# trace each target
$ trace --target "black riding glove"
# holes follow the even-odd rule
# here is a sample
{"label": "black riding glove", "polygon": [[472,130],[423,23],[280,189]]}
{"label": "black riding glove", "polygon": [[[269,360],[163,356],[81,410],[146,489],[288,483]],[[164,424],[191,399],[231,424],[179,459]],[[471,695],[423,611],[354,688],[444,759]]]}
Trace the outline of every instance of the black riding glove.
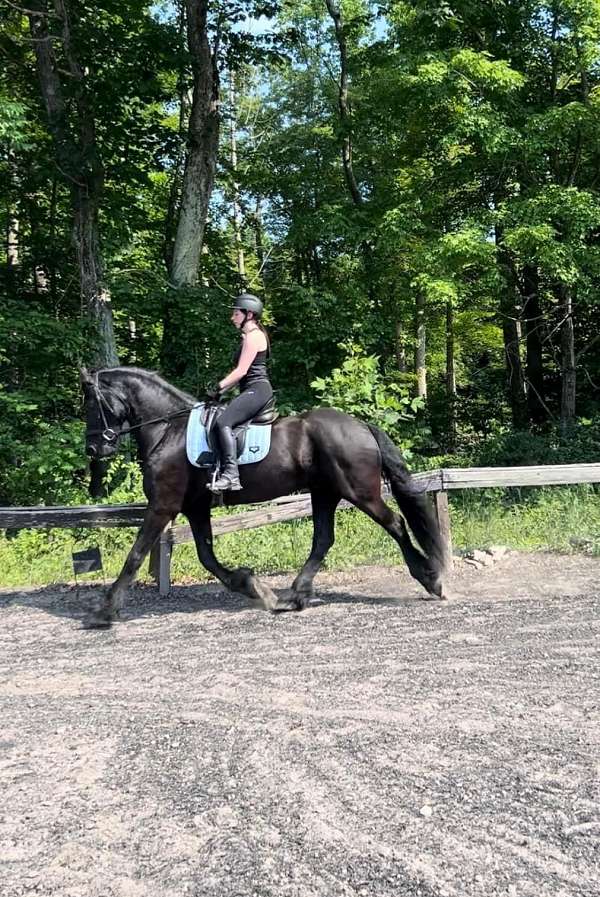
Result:
{"label": "black riding glove", "polygon": [[212,385],[207,387],[205,391],[206,398],[210,401],[216,402],[220,400],[222,395],[222,392],[218,385]]}

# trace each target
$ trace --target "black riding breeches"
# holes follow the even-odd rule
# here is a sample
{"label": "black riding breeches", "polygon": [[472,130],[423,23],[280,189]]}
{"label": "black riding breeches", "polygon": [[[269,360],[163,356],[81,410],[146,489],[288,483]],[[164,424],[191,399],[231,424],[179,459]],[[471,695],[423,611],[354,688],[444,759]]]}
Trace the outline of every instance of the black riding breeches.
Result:
{"label": "black riding breeches", "polygon": [[273,390],[268,380],[262,380],[251,384],[229,403],[225,411],[217,418],[216,425],[220,431],[224,427],[233,428],[239,424],[249,421],[260,412],[273,396]]}

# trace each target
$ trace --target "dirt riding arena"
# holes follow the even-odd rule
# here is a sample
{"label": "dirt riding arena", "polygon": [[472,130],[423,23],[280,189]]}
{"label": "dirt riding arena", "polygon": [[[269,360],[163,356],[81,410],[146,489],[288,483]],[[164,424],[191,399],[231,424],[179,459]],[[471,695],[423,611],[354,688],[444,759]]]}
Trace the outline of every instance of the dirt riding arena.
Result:
{"label": "dirt riding arena", "polygon": [[[481,571],[461,563],[454,576],[452,602],[418,601],[419,590],[400,569],[367,568],[319,577],[319,602],[303,613],[274,617],[215,587],[178,586],[167,600],[150,587],[134,591],[121,623],[108,632],[81,630],[81,617],[98,589],[87,589],[78,599],[72,587],[1,592],[0,743],[0,892],[3,897],[38,894],[65,897],[289,897],[483,895],[596,897],[600,892],[600,660],[600,559],[511,554]],[[273,588],[285,588],[290,578],[272,577]]]}

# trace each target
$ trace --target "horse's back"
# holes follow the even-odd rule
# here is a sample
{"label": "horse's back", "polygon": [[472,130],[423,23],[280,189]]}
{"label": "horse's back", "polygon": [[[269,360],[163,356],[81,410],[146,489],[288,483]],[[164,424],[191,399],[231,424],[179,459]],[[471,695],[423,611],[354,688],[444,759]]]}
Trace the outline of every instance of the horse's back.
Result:
{"label": "horse's back", "polygon": [[313,466],[313,449],[304,415],[278,418],[272,425],[270,449],[268,455],[261,462],[246,464],[240,467],[241,491],[233,493],[225,492],[223,496],[227,505],[266,501],[301,490],[310,488],[310,479]]}
{"label": "horse's back", "polygon": [[347,414],[332,408],[319,408],[307,414],[305,418],[308,436],[311,442],[314,460],[313,475],[317,483],[325,485],[352,501],[365,489],[370,494],[374,489],[378,489],[381,475],[381,457],[377,443],[367,424]]}
{"label": "horse's back", "polygon": [[358,452],[365,451],[377,454],[377,446],[369,427],[366,423],[334,408],[323,407],[312,410],[304,415],[308,435],[321,450],[329,450],[333,452],[341,452],[345,457],[347,454],[354,455]]}
{"label": "horse's back", "polygon": [[240,473],[243,489],[239,492],[223,494],[226,505],[265,501],[301,490],[332,486],[343,495],[353,494],[361,479],[379,481],[381,464],[378,446],[367,424],[333,408],[319,408],[302,414],[278,419],[272,426],[271,448],[267,457],[259,463],[241,466]]}

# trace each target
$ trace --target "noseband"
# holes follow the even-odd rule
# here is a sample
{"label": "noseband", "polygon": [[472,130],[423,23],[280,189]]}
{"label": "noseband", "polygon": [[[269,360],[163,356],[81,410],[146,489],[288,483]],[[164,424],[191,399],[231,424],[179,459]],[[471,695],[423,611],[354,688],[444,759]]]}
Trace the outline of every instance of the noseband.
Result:
{"label": "noseband", "polygon": [[[110,446],[114,446],[124,431],[117,432],[108,424],[105,409],[112,413],[113,410],[108,403],[100,388],[98,372],[93,375],[92,388],[98,407],[103,427],[102,429],[88,431],[86,436],[101,436],[103,442]],[[109,391],[123,404],[123,400],[111,390]]]}

